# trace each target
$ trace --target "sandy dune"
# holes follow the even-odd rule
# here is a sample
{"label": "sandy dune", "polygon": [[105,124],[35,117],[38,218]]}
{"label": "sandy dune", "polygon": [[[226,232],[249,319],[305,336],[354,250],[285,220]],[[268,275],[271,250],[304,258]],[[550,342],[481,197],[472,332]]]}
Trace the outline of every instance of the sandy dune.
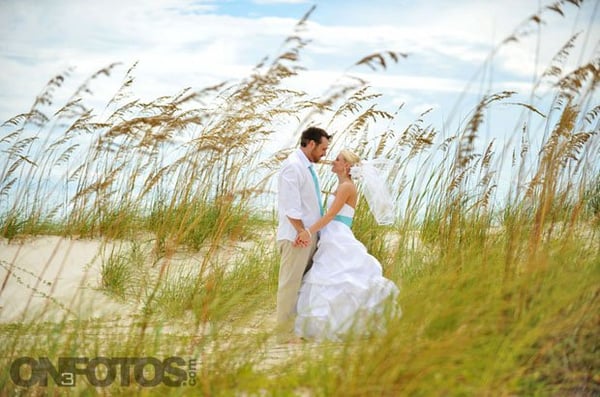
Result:
{"label": "sandy dune", "polygon": [[62,320],[66,314],[84,320],[99,318],[112,319],[132,310],[126,306],[115,301],[99,291],[101,258],[113,249],[115,244],[105,245],[96,240],[80,240],[50,236],[25,239],[21,241],[8,243],[5,239],[0,242],[0,301],[0,322]]}
{"label": "sandy dune", "polygon": [[[135,317],[139,318],[141,309],[134,299],[121,302],[101,291],[101,266],[112,253],[126,251],[130,248],[129,243],[117,241],[103,242],[99,240],[77,239],[49,236],[41,237],[28,237],[22,240],[9,242],[5,239],[0,240],[0,323],[31,321],[62,321],[65,317],[82,321],[102,319],[102,323],[127,327]],[[193,253],[180,252],[170,256],[162,280],[198,273],[202,265],[203,258],[206,253],[202,251]],[[234,263],[239,256],[244,256],[252,247],[251,242],[241,242],[239,244],[222,248],[216,255],[216,263]],[[262,329],[274,328],[274,313],[260,313],[247,328],[235,329],[236,333],[256,332],[257,326]],[[162,332],[181,332],[181,322],[188,324],[182,328],[188,328],[195,322],[192,317],[176,321],[172,319],[161,325]],[[160,265],[145,268],[152,278],[157,277]]]}

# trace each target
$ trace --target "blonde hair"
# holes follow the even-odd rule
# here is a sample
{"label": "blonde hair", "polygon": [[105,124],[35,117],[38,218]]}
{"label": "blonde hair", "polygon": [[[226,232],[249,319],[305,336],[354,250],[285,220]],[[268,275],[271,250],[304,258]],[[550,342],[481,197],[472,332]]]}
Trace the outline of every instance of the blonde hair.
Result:
{"label": "blonde hair", "polygon": [[343,149],[340,153],[341,155],[347,163],[349,163],[351,167],[360,163],[360,158],[358,155],[351,151],[347,149]]}

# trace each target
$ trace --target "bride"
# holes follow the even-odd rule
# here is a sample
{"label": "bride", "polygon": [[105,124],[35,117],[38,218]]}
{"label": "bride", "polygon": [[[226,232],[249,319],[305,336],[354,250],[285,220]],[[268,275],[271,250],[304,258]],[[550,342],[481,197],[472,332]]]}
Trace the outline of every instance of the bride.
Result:
{"label": "bride", "polygon": [[[328,210],[322,218],[298,235],[296,244],[318,237],[318,247],[313,259],[313,265],[304,276],[297,301],[297,315],[295,325],[295,333],[302,338],[321,340],[339,340],[349,335],[370,335],[384,330],[385,314],[400,315],[401,311],[395,302],[400,289],[391,281],[383,277],[381,265],[353,235],[351,227],[358,196],[357,188],[351,177],[363,170],[364,166],[357,155],[348,150],[342,150],[333,162],[332,171],[338,176],[338,186]],[[381,201],[385,196],[365,189],[365,193],[371,209],[380,223],[388,223],[393,216],[393,206]],[[364,181],[373,184],[373,174]],[[387,201],[392,202],[388,194]],[[385,190],[381,182],[381,189]]]}

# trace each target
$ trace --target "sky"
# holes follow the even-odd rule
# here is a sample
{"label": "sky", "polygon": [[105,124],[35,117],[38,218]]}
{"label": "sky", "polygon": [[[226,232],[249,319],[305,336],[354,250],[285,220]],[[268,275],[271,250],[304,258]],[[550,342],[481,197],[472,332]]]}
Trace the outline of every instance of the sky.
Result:
{"label": "sky", "polygon": [[[551,59],[573,34],[580,32],[564,70],[569,70],[600,54],[600,1],[584,1],[579,8],[564,0],[560,14],[547,8],[556,1],[528,0],[412,0],[332,0],[316,1],[294,0],[129,0],[0,0],[0,122],[29,110],[35,98],[54,75],[69,69],[74,87],[97,70],[118,61],[115,75],[94,86],[95,95],[110,97],[131,65],[137,62],[133,91],[141,100],[176,94],[183,88],[199,89],[225,81],[243,79],[263,58],[277,55],[285,38],[292,34],[298,21],[315,5],[302,35],[312,41],[301,53],[300,64],[307,69],[292,80],[291,85],[313,95],[320,95],[343,74],[349,72],[368,81],[375,92],[382,93],[381,106],[391,111],[403,104],[401,122],[409,123],[425,110],[433,109],[428,115],[439,130],[449,129],[470,111],[484,92],[515,90],[527,103],[532,84],[549,64]],[[373,71],[367,67],[354,65],[363,57],[381,51],[401,52],[408,55],[386,69]],[[500,137],[521,128],[517,123],[508,124],[500,112],[500,119],[486,125],[486,134]],[[515,32],[519,33],[519,41],[498,45]],[[542,24],[527,19],[541,10]],[[493,62],[486,63],[494,50]]]}
{"label": "sky", "polygon": [[[408,53],[408,57],[384,71],[371,72],[367,67],[353,67],[354,73],[366,78],[374,88],[382,91],[392,104],[405,103],[414,114],[431,107],[445,113],[467,88],[481,92],[481,79],[468,86],[492,50],[526,19],[551,2],[528,0],[433,0],[429,1],[385,0],[364,1],[354,0],[307,1],[301,0],[160,0],[138,1],[108,0],[0,0],[0,121],[27,110],[51,76],[73,67],[73,81],[79,81],[99,69],[114,62],[121,62],[121,74],[138,61],[134,91],[142,98],[173,94],[185,87],[200,88],[226,80],[243,78],[265,56],[273,56],[299,20],[313,5],[317,5],[308,22],[306,36],[313,40],[302,55],[301,62],[308,70],[298,78],[297,86],[310,93],[322,90],[365,55],[386,50]],[[537,52],[535,34],[517,44],[505,46],[496,56],[491,80],[497,88],[527,92],[535,73],[539,74],[560,47],[574,32],[585,31],[577,43],[576,57],[586,59],[599,51],[600,28],[598,2],[586,0],[579,9],[568,2],[562,7],[565,17],[546,9],[543,24],[538,26],[542,45]]]}

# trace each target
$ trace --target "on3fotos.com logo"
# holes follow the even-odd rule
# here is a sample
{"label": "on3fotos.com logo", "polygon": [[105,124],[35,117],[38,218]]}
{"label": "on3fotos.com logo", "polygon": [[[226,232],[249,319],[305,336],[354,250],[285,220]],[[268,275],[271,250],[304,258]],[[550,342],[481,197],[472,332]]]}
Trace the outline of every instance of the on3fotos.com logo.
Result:
{"label": "on3fotos.com logo", "polygon": [[50,377],[57,386],[72,387],[76,386],[78,379],[85,378],[91,385],[99,387],[107,387],[118,381],[121,387],[136,384],[145,387],[151,387],[163,384],[170,387],[191,386],[196,385],[196,371],[197,359],[186,360],[180,357],[172,356],[161,360],[154,357],[96,357],[92,358],[84,357],[61,357],[54,363],[47,357],[36,358],[25,356],[14,360],[10,367],[10,378],[15,385],[23,387],[42,386],[47,386]]}

